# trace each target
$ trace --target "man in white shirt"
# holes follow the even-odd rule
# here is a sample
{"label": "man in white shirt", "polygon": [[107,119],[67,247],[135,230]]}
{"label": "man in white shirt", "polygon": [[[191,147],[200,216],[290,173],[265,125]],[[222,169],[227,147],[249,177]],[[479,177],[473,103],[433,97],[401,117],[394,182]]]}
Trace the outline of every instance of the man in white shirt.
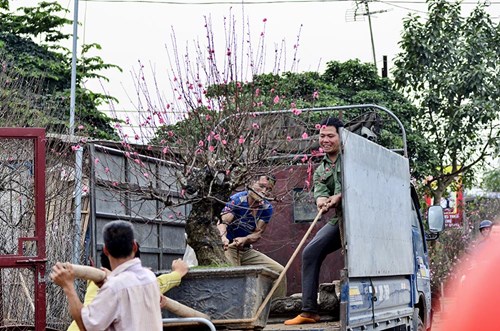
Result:
{"label": "man in white shirt", "polygon": [[109,275],[100,289],[93,302],[89,305],[84,307],[77,294],[74,287],[74,274],[71,264],[58,262],[52,269],[51,277],[56,284],[62,287],[68,299],[70,314],[76,322],[80,330],[112,330],[121,331],[144,330],[158,331],[162,330],[161,314],[159,302],[160,298],[160,293],[155,275],[149,270],[143,267],[140,260],[134,257],[137,250],[137,244],[134,238],[133,226],[128,222],[122,221],[114,221],[105,225],[103,232],[104,246],[103,251],[108,256],[113,271]]}

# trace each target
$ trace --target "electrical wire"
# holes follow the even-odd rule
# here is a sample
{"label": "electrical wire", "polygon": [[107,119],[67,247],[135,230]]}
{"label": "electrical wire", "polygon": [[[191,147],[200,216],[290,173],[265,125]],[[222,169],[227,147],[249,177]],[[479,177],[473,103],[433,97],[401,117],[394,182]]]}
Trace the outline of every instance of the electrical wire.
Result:
{"label": "electrical wire", "polygon": [[218,1],[196,2],[167,1],[157,0],[80,0],[85,2],[118,3],[141,3],[175,5],[216,5],[225,4],[250,5],[259,4],[266,5],[264,4],[297,3],[302,3],[327,2],[331,3],[336,2],[348,2],[353,0],[279,0],[257,1]]}
{"label": "electrical wire", "polygon": [[379,2],[383,4],[398,8],[403,9],[409,11],[421,13],[426,14],[428,14],[428,12],[426,11],[416,9],[403,6],[399,5],[396,4],[390,1],[377,0],[377,2]]}
{"label": "electrical wire", "polygon": [[[336,2],[348,2],[353,0],[279,0],[257,1],[209,1],[205,2],[183,1],[174,1],[152,0],[80,0],[86,2],[118,3],[139,3],[162,4],[189,5],[207,5],[230,4],[247,5],[260,4],[299,3],[329,2],[331,3]],[[410,1],[395,0],[387,1],[374,0],[371,2],[379,2],[393,5],[398,4],[412,4],[425,5],[427,4],[425,0],[417,1],[418,0]],[[469,1],[465,1],[460,4],[471,5],[476,5],[478,2]],[[500,1],[489,1],[487,6],[500,4]],[[400,7],[409,10],[415,10],[410,8]]]}

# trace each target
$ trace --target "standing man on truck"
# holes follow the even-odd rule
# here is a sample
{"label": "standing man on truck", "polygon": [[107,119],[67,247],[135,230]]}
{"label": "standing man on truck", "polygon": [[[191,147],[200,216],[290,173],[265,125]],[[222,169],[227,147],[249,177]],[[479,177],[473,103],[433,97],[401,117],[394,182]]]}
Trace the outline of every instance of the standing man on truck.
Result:
{"label": "standing man on truck", "polygon": [[[284,267],[264,254],[252,248],[252,244],[259,240],[262,236],[273,214],[273,208],[266,197],[272,190],[276,181],[273,175],[256,175],[251,180],[247,190],[232,195],[222,212],[220,221],[217,226],[219,230],[224,247],[226,257],[234,266],[243,265],[257,265],[266,267],[273,271],[280,273],[284,270]],[[287,285],[285,276],[276,291],[272,298],[277,298],[286,296]]]}
{"label": "standing man on truck", "polygon": [[145,330],[162,331],[161,313],[159,301],[160,293],[155,275],[148,269],[143,267],[139,258],[135,258],[137,247],[132,226],[129,222],[121,221],[112,221],[104,226],[103,230],[104,252],[109,258],[112,271],[104,282],[92,303],[84,307],[77,294],[74,287],[74,273],[71,264],[58,262],[52,269],[51,278],[58,285],[62,287],[68,299],[70,314],[81,330],[114,330],[118,331]]}
{"label": "standing man on truck", "polygon": [[319,144],[325,154],[321,162],[314,173],[314,196],[318,211],[326,212],[331,208],[335,209],[335,216],[321,228],[305,248],[302,254],[302,312],[295,318],[285,321],[284,325],[294,325],[319,322],[318,305],[317,300],[319,281],[320,268],[327,255],[341,248],[341,231],[338,224],[341,217],[341,161],[339,129],[344,126],[341,120],[329,116],[320,123],[319,138]]}

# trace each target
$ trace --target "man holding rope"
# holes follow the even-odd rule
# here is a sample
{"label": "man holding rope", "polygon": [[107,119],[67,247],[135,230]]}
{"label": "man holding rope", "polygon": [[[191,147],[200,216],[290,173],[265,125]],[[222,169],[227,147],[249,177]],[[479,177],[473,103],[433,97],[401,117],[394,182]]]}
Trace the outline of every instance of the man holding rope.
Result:
{"label": "man holding rope", "polygon": [[292,319],[285,321],[284,325],[294,325],[319,322],[318,305],[317,300],[319,281],[320,268],[327,255],[340,249],[342,245],[341,234],[341,177],[340,142],[339,129],[344,125],[338,118],[328,117],[320,123],[319,144],[325,154],[323,159],[314,173],[314,195],[318,211],[324,213],[331,208],[335,208],[336,214],[330,221],[321,228],[305,248],[302,254],[302,313]]}
{"label": "man holding rope", "polygon": [[107,278],[102,286],[92,303],[84,307],[77,294],[74,287],[75,275],[71,264],[58,262],[52,269],[51,278],[58,285],[62,287],[68,299],[70,314],[81,330],[145,330],[158,331],[162,330],[161,312],[159,303],[160,293],[156,277],[150,270],[143,267],[140,260],[134,257],[138,248],[134,236],[133,227],[129,222],[121,221],[114,221],[105,225],[103,230],[104,252],[109,258],[112,271]]}
{"label": "man holding rope", "polygon": [[[267,199],[267,195],[272,191],[276,180],[272,175],[256,175],[251,180],[247,190],[232,195],[222,212],[220,221],[217,226],[219,230],[224,247],[226,258],[234,265],[258,265],[266,267],[273,271],[280,273],[284,270],[283,266],[262,253],[252,248],[252,244],[260,239],[273,214],[273,207]],[[277,298],[286,296],[286,278],[284,277],[279,286],[274,293],[273,298]]]}

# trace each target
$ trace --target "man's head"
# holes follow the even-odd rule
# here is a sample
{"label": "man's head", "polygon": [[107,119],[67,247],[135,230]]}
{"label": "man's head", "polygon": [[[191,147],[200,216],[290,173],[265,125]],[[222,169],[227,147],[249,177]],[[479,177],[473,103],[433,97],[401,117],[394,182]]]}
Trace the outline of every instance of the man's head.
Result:
{"label": "man's head", "polygon": [[492,229],[493,223],[489,220],[483,220],[480,224],[479,228],[480,232],[483,237],[488,237],[490,234]]}
{"label": "man's head", "polygon": [[250,181],[249,189],[250,195],[254,200],[258,201],[262,201],[272,190],[275,184],[276,180],[273,175],[264,175],[260,174],[254,176]]}
{"label": "man's head", "polygon": [[[112,270],[110,262],[108,256],[103,252],[101,252],[100,260],[101,264],[101,267],[105,268],[109,270]],[[137,247],[137,251],[135,252],[135,256],[136,258],[140,258],[140,246],[138,242],[136,242]]]}
{"label": "man's head", "polygon": [[325,153],[329,155],[333,154],[337,154],[340,150],[340,142],[339,129],[344,126],[343,122],[337,118],[333,117],[329,117],[325,119],[320,123],[319,144]]}
{"label": "man's head", "polygon": [[103,230],[104,252],[114,258],[123,258],[133,256],[137,250],[137,245],[134,239],[134,232],[132,224],[129,222],[118,220],[107,223],[104,227]]}

